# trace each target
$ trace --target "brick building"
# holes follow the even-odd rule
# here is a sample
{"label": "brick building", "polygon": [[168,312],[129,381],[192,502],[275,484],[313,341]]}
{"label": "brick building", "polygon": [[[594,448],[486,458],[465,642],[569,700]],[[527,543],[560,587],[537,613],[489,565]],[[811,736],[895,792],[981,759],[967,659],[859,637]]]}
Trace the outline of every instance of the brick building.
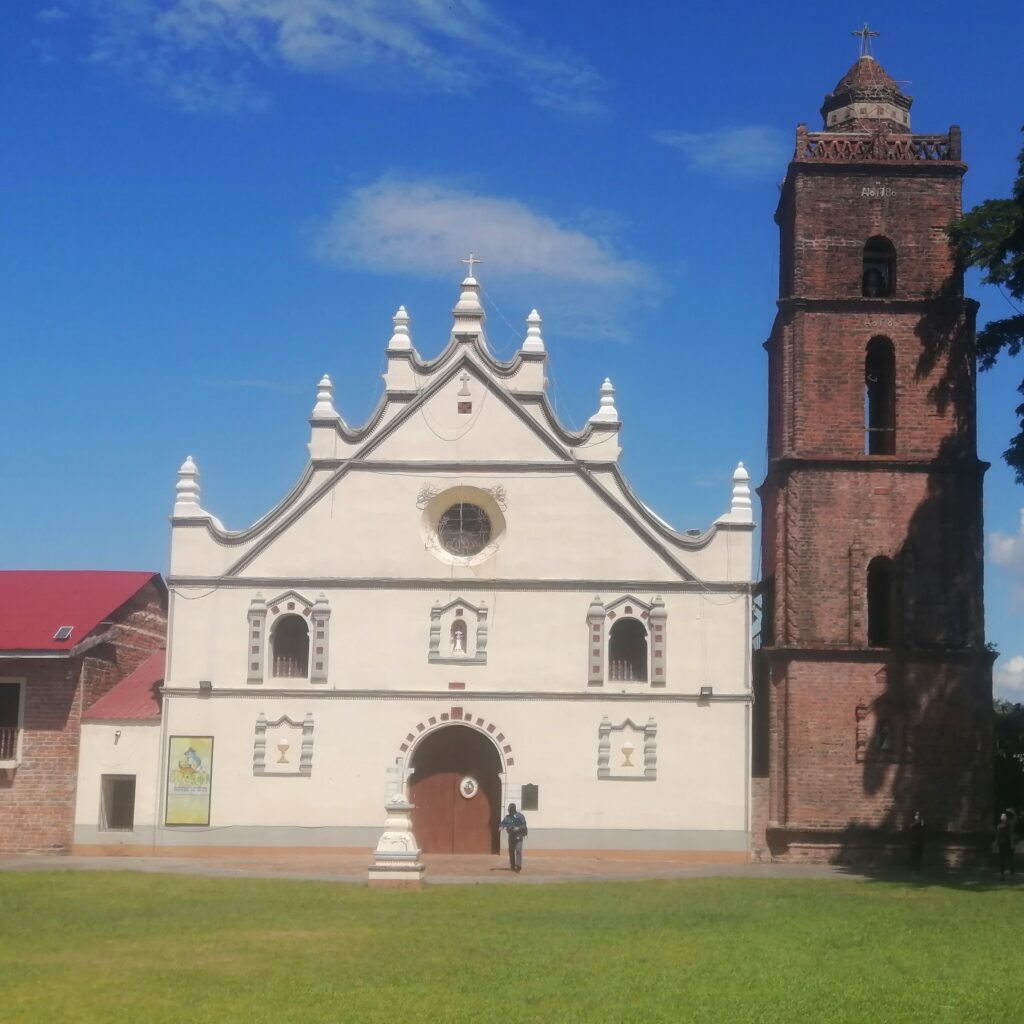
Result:
{"label": "brick building", "polygon": [[64,852],[71,850],[82,713],[163,645],[166,631],[167,592],[160,575],[143,572],[0,571],[0,847],[0,852]]}
{"label": "brick building", "polygon": [[756,662],[757,732],[754,773],[761,804],[752,839],[775,856],[850,859],[879,854],[920,809],[936,844],[960,851],[990,824],[991,655],[985,647],[982,594],[982,463],[977,459],[973,337],[976,303],[963,297],[963,277],[944,230],[961,212],[962,160],[959,128],[937,136],[911,133],[910,100],[870,54],[863,54],[824,101],[822,133],[800,126],[776,216],[781,236],[779,309],[766,347],[769,361],[768,467],[763,485],[763,622]]}

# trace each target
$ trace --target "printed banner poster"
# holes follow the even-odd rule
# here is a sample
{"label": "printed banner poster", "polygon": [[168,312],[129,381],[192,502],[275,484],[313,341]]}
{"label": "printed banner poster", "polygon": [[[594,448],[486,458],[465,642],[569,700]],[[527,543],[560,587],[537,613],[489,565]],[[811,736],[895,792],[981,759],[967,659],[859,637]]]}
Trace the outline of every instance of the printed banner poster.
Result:
{"label": "printed banner poster", "polygon": [[165,819],[165,825],[209,825],[212,773],[213,737],[173,736],[169,740],[168,774]]}

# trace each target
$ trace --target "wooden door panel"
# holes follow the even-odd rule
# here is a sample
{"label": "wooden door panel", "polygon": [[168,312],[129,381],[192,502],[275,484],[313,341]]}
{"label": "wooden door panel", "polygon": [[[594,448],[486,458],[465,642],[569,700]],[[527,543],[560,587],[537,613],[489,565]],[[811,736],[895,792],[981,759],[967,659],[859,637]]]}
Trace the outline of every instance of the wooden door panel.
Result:
{"label": "wooden door panel", "polygon": [[[501,762],[493,743],[481,733],[464,726],[448,726],[427,737],[415,753],[409,798],[415,806],[412,817],[414,833],[421,849],[427,853],[496,853],[498,849],[498,826],[501,794],[499,774]],[[479,789],[474,797],[467,799],[461,795],[459,787],[466,775],[477,779]]]}

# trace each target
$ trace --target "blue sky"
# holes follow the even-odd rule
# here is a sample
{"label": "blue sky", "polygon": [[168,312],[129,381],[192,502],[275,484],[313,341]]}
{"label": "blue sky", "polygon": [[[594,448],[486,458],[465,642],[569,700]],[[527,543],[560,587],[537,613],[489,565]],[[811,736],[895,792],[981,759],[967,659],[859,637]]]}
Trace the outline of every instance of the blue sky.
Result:
{"label": "blue sky", "polygon": [[[772,217],[797,121],[818,129],[820,101],[857,56],[852,30],[866,20],[883,32],[874,49],[883,66],[915,96],[914,129],[939,133],[960,123],[968,163],[965,205],[1010,191],[1024,116],[1024,64],[1018,58],[1024,11],[1019,5],[832,3],[674,5],[654,0],[630,3],[440,0],[58,0],[6,4],[3,13],[0,304],[4,381],[0,564],[10,567],[167,568],[169,514],[177,465],[191,452],[202,470],[203,502],[232,529],[247,525],[280,499],[302,470],[316,381],[325,370],[335,379],[339,409],[354,424],[374,407],[393,311],[406,305],[418,351],[433,356],[446,340],[465,251],[479,252],[492,348],[506,357],[522,342],[528,310],[539,307],[550,356],[553,398],[565,422],[578,426],[597,408],[599,384],[609,375],[617,387],[627,471],[640,496],[679,528],[703,526],[725,509],[732,466],[742,458],[757,482],[763,477],[766,359],[761,345],[772,324],[777,276],[777,233]],[[980,454],[993,463],[986,485],[987,633],[1004,654],[997,665],[998,691],[1024,700],[1024,495],[999,457],[1014,429],[1020,361],[980,377]],[[984,319],[1007,314],[1004,299],[972,282]]]}

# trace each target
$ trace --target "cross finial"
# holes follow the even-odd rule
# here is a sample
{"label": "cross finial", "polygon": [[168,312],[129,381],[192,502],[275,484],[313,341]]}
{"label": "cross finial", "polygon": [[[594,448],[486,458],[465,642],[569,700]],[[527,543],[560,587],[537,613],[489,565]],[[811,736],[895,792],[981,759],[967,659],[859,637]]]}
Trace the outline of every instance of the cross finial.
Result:
{"label": "cross finial", "polygon": [[860,37],[861,41],[860,46],[860,57],[871,56],[871,39],[880,35],[880,31],[871,30],[867,22],[865,22],[862,28],[854,31],[850,34]]}
{"label": "cross finial", "polygon": [[467,258],[460,261],[468,265],[468,277],[474,277],[474,265],[483,262],[482,259],[475,257],[472,250]]}

